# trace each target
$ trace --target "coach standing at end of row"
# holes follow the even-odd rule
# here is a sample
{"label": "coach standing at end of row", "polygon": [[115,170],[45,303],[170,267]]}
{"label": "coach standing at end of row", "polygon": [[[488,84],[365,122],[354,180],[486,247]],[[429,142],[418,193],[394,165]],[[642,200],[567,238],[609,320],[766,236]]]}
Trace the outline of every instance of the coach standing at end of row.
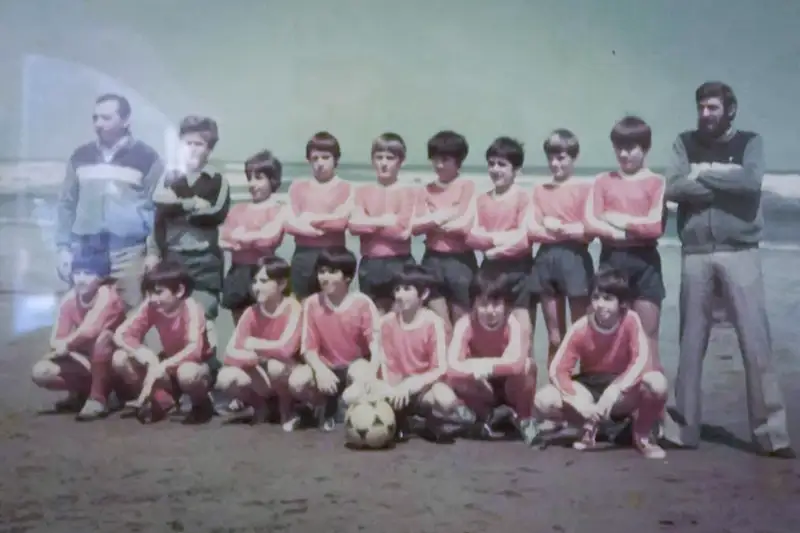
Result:
{"label": "coach standing at end of row", "polygon": [[682,249],[680,300],[680,355],[678,373],[675,383],[675,408],[665,422],[664,435],[667,441],[682,447],[696,447],[700,441],[702,367],[710,336],[715,287],[719,288],[728,315],[732,320],[743,357],[747,392],[748,416],[754,443],[766,455],[793,459],[788,432],[786,411],[772,357],[772,342],[766,308],[759,246],[763,227],[761,205],[762,185],[765,168],[762,137],[756,133],[736,130],[733,125],[738,106],[736,96],[729,86],[720,82],[706,82],[696,90],[695,98],[698,114],[698,128],[681,134],[673,145],[673,162],[667,173],[666,200],[678,203],[677,223]]}
{"label": "coach standing at end of row", "polygon": [[146,241],[153,227],[154,213],[152,194],[164,171],[164,166],[155,150],[143,142],[132,137],[130,131],[131,105],[125,97],[114,94],[105,94],[96,99],[93,120],[97,140],[80,146],[70,157],[58,202],[58,223],[56,241],[59,251],[59,274],[65,281],[69,279],[72,255],[76,249],[94,248],[98,253],[109,253],[113,277],[117,279],[121,295],[129,308],[134,307],[141,301],[140,284],[143,273]]}

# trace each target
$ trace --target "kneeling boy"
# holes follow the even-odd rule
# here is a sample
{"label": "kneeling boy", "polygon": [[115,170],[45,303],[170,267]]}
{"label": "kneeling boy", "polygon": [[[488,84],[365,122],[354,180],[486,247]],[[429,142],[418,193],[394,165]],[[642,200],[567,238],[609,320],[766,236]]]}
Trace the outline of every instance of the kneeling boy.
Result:
{"label": "kneeling boy", "polygon": [[485,271],[478,274],[469,286],[473,309],[456,323],[448,353],[449,379],[457,395],[476,412],[483,425],[482,430],[485,436],[494,437],[490,422],[497,406],[508,406],[514,411],[512,421],[526,442],[533,441],[537,427],[532,418],[533,402],[536,386],[536,369],[534,361],[525,351],[525,330],[511,313],[514,297],[513,288],[515,280],[505,274],[495,274]]}
{"label": "kneeling boy", "polygon": [[[384,317],[380,323],[381,357],[380,380],[369,386],[369,395],[386,398],[398,413],[398,437],[402,438],[408,431],[408,415],[413,413],[443,422],[474,423],[475,415],[464,406],[444,379],[447,372],[447,351],[445,323],[438,315],[423,306],[437,280],[423,267],[415,265],[406,265],[396,277],[394,292],[395,310]],[[345,392],[345,397],[352,398],[365,391],[353,391],[355,385]]]}
{"label": "kneeling boy", "polygon": [[380,318],[377,308],[370,298],[359,292],[349,292],[350,285],[356,273],[357,262],[355,256],[345,248],[321,249],[315,264],[316,282],[313,294],[303,301],[301,355],[306,364],[298,366],[289,377],[289,387],[295,397],[300,398],[314,407],[321,429],[329,431],[334,429],[339,400],[348,383],[363,386],[375,380],[377,374],[380,344],[379,339]]}
{"label": "kneeling boy", "polygon": [[[635,446],[646,458],[664,459],[665,453],[652,438],[653,430],[663,411],[667,396],[667,380],[650,352],[647,336],[638,315],[629,308],[632,296],[628,282],[619,271],[610,268],[600,269],[595,278],[589,312],[570,327],[550,366],[550,384],[540,390],[535,399],[536,410],[544,418],[556,421],[570,420],[584,426],[584,436],[574,444],[575,449],[583,450],[593,446],[599,423],[614,416],[633,415],[633,441]],[[580,374],[573,375],[576,364],[580,364]]]}
{"label": "kneeling boy", "polygon": [[[209,331],[202,305],[191,297],[193,286],[191,278],[181,264],[173,261],[163,261],[156,265],[143,276],[142,287],[146,299],[115,332],[114,340],[121,349],[114,353],[112,364],[115,372],[131,389],[140,391],[138,399],[127,405],[136,408],[139,421],[152,422],[163,419],[175,405],[181,393],[188,394],[193,407],[185,420],[186,424],[207,422],[214,415],[214,408],[208,393],[212,377],[209,362],[215,354],[215,339]],[[157,331],[163,351],[158,355],[143,344],[144,337],[153,327]]]}
{"label": "kneeling boy", "polygon": [[294,430],[299,420],[293,413],[293,400],[288,388],[289,375],[299,361],[302,306],[296,299],[286,296],[289,292],[290,266],[285,260],[275,257],[265,257],[258,262],[252,284],[252,289],[257,303],[247,308],[242,315],[227,348],[223,366],[218,375],[216,385],[218,389],[239,400],[252,410],[251,418],[253,423],[261,423],[267,420],[267,399],[271,396],[277,396],[281,423],[286,431]]}
{"label": "kneeling boy", "polygon": [[95,252],[82,250],[72,260],[72,277],[73,287],[62,300],[55,325],[52,332],[49,353],[33,366],[32,377],[35,384],[45,389],[67,391],[68,397],[56,403],[56,412],[78,412],[77,420],[94,420],[108,415],[107,401],[111,390],[111,359],[114,351],[113,330],[125,319],[125,306],[112,279],[110,279],[110,262],[106,249]]}

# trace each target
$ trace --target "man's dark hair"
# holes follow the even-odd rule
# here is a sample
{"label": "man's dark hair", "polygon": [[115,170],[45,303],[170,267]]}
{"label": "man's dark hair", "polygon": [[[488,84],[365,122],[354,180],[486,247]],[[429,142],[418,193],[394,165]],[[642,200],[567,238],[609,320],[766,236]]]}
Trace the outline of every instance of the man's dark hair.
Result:
{"label": "man's dark hair", "polygon": [[124,120],[130,119],[131,113],[131,106],[127,98],[121,95],[113,93],[105,93],[98,97],[95,103],[98,104],[110,101],[113,101],[117,103],[117,111],[119,116]]}

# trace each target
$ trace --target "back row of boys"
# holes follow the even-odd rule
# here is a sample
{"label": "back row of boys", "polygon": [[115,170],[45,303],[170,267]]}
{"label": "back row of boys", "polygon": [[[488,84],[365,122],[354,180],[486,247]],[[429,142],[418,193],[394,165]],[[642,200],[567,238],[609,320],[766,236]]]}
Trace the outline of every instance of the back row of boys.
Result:
{"label": "back row of boys", "polygon": [[[521,143],[500,136],[485,150],[492,190],[476,195],[474,182],[457,178],[469,148],[462,134],[440,131],[428,141],[428,154],[438,179],[422,188],[396,183],[407,150],[401,136],[387,132],[374,141],[371,152],[378,182],[356,188],[335,174],[341,152],[337,139],[325,131],[312,136],[305,150],[315,178],[291,183],[288,206],[270,198],[281,184],[282,164],[267,150],[255,155],[244,166],[253,202],[228,207],[230,194],[222,176],[203,169],[219,135],[212,119],[185,120],[180,129],[187,170],[166,177],[153,195],[158,210],[142,287],[147,299],[127,316],[112,283],[107,256],[86,250],[73,260],[73,290],[65,297],[47,356],[34,367],[34,381],[45,388],[70,392],[59,408],[79,411],[79,420],[106,417],[111,389],[130,401],[141,421],[162,420],[183,393],[193,401],[187,421],[207,421],[214,412],[207,393],[212,383],[250,407],[255,421],[267,418],[267,398],[275,395],[283,428],[293,430],[300,421],[296,404],[314,406],[322,429],[332,429],[339,396],[348,404],[370,396],[386,397],[402,415],[420,410],[433,420],[473,424],[492,435],[490,420],[497,404],[510,405],[517,430],[531,442],[544,420],[577,423],[584,431],[575,448],[591,447],[599,423],[618,411],[635,414],[634,444],[646,457],[664,457],[651,433],[663,410],[667,386],[656,354],[660,305],[664,292],[657,242],[664,228],[664,179],[644,166],[651,143],[651,128],[638,117],[624,117],[609,134],[620,166],[590,182],[571,179],[580,146],[569,130],[556,130],[543,144],[554,179],[527,192],[514,183],[525,159]],[[548,332],[550,384],[536,393],[536,366],[529,356],[536,299],[541,302]],[[216,342],[212,325],[221,292],[221,305],[231,310],[237,326],[219,370],[214,358]],[[291,265],[274,255],[286,232],[296,239]],[[601,270],[595,277],[587,244],[596,237],[602,239]],[[152,327],[158,331],[164,351],[158,355],[145,346],[142,339]],[[411,237],[427,236],[421,267],[411,257]],[[361,263],[344,247],[347,230],[361,238]],[[233,265],[223,281],[221,251],[230,250]],[[359,292],[349,292],[349,284],[358,274]],[[531,243],[541,243],[535,258],[531,255]],[[568,303],[573,326],[565,328]],[[485,253],[479,267],[475,250]],[[212,241],[211,249],[195,245]]]}

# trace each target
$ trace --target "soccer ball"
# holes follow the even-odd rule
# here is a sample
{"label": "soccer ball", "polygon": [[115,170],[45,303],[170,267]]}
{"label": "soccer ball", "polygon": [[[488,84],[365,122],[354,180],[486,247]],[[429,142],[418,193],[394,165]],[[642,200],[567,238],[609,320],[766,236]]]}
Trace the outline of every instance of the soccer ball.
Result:
{"label": "soccer ball", "polygon": [[347,411],[345,417],[345,431],[347,444],[351,447],[361,449],[380,449],[389,446],[394,440],[396,429],[396,422],[394,410],[388,403],[382,400],[369,400],[352,405]]}

